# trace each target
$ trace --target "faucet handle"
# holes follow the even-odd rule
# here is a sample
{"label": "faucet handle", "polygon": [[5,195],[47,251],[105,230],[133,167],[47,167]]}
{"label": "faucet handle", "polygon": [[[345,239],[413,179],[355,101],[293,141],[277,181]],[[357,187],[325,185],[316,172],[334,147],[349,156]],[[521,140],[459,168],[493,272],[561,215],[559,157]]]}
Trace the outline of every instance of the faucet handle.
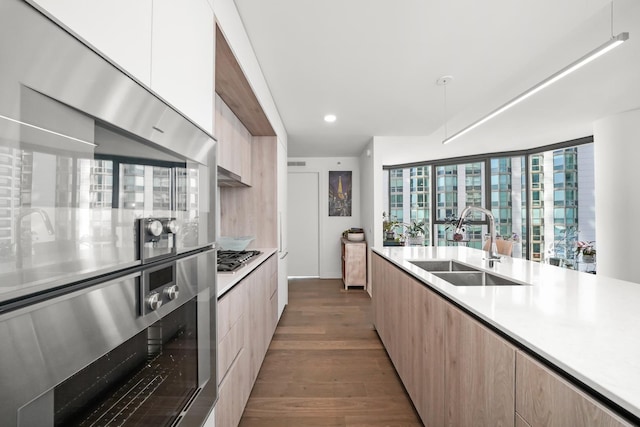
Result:
{"label": "faucet handle", "polygon": [[494,267],[494,263],[497,262],[501,262],[502,257],[498,256],[499,257],[493,257],[485,258],[483,259],[488,260],[489,267],[492,268]]}

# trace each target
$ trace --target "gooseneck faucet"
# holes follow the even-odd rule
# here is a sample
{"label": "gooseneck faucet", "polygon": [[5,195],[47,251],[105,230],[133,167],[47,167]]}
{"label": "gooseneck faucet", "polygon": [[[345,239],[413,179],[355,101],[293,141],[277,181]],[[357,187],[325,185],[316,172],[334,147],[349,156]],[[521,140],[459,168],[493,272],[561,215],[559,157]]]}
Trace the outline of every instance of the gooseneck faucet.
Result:
{"label": "gooseneck faucet", "polygon": [[495,218],[491,211],[481,207],[473,206],[466,206],[460,214],[460,218],[456,227],[454,238],[455,241],[457,236],[461,236],[464,219],[473,211],[477,211],[486,215],[489,219],[490,242],[488,259],[490,267],[493,267],[493,263],[497,261],[499,262],[501,258],[499,255],[497,250],[496,237]]}
{"label": "gooseneck faucet", "polygon": [[23,265],[23,253],[22,230],[21,223],[24,218],[32,214],[38,214],[42,219],[49,235],[54,235],[54,229],[47,213],[43,209],[37,208],[24,208],[26,209],[21,209],[16,219],[16,268],[21,269]]}

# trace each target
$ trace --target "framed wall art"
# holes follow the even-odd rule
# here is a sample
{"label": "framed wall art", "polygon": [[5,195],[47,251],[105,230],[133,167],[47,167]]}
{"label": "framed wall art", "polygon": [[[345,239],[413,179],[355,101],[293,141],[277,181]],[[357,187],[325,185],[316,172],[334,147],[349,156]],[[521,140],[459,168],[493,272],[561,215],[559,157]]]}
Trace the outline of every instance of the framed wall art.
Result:
{"label": "framed wall art", "polygon": [[352,216],[352,171],[329,171],[329,201],[329,216]]}

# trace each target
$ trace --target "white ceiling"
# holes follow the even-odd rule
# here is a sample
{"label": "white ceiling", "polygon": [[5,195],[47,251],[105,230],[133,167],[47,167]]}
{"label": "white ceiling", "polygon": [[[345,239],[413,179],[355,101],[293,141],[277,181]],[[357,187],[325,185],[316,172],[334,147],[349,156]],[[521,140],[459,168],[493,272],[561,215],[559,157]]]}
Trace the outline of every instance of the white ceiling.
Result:
{"label": "white ceiling", "polygon": [[[602,44],[611,36],[611,4],[608,0],[309,0],[234,0],[287,131],[290,157],[358,156],[372,136],[425,136],[426,143],[439,145],[446,132],[450,135]],[[593,121],[610,114],[640,107],[640,0],[616,0],[614,4],[613,32],[630,31],[629,41],[570,76],[454,142],[470,152],[490,152],[544,145],[590,135]],[[444,74],[455,78],[447,87],[445,116],[444,89],[435,82]],[[323,116],[328,113],[337,114],[338,120],[332,124],[324,123]]]}

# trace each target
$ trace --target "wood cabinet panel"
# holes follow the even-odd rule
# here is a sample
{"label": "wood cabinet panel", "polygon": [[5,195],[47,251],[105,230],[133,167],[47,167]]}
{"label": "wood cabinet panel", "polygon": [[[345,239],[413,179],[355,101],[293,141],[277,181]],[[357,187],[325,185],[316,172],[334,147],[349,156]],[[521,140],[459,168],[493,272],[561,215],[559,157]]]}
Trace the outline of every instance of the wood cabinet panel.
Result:
{"label": "wood cabinet panel", "polygon": [[544,426],[549,427],[582,426],[617,427],[633,425],[624,420],[571,384],[523,352],[518,351],[516,367],[516,411],[531,427]]}
{"label": "wood cabinet panel", "polygon": [[250,295],[248,313],[249,321],[249,325],[247,345],[250,351],[250,374],[249,376],[252,386],[255,381],[274,332],[274,325],[272,313],[272,302],[270,290],[273,286],[271,282],[275,279],[275,268],[277,268],[276,256],[271,256],[245,280],[250,279],[247,283]]}
{"label": "wood cabinet panel", "polygon": [[446,425],[458,427],[483,425],[500,426],[514,426],[515,390],[515,347],[452,305],[448,305],[446,311],[445,366],[446,400]]}
{"label": "wood cabinet panel", "polygon": [[422,284],[405,275],[408,285],[406,310],[408,314],[409,324],[406,333],[406,340],[408,347],[413,349],[407,361],[406,387],[413,399],[417,410],[426,425],[441,425],[444,421],[444,392],[445,387],[444,364],[444,332],[445,302]]}
{"label": "wood cabinet panel", "polygon": [[239,354],[245,346],[246,332],[246,305],[248,302],[247,287],[241,282],[223,296],[218,302],[217,330],[218,344],[218,357],[217,361],[218,371],[218,379],[219,383],[225,380],[229,370]]}
{"label": "wood cabinet panel", "polygon": [[372,289],[374,312],[374,324],[404,385],[425,425],[444,425],[444,330],[445,302],[421,283],[402,272],[374,253],[372,260]]}
{"label": "wood cabinet panel", "polygon": [[219,340],[225,336],[230,331],[232,327],[244,313],[245,309],[244,305],[247,299],[246,290],[246,286],[236,286],[222,296],[218,301],[217,330],[217,335]]}
{"label": "wood cabinet panel", "polygon": [[239,423],[251,390],[248,375],[249,371],[248,367],[249,363],[248,353],[244,348],[239,354],[230,368],[227,375],[220,384],[219,389],[219,397],[216,405],[215,414],[215,425],[218,426],[230,427],[237,426]]}
{"label": "wood cabinet panel", "polygon": [[[223,296],[218,302],[218,370],[220,383],[218,403],[216,407],[216,426],[236,426],[239,422],[274,332],[277,319],[277,259],[273,254],[252,272]],[[275,286],[276,292],[270,292]]]}
{"label": "wood cabinet panel", "polygon": [[515,426],[518,427],[531,427],[520,415],[516,413]]}
{"label": "wood cabinet panel", "polygon": [[216,93],[215,98],[215,112],[216,134],[218,141],[218,166],[219,166],[239,176],[242,182],[251,186],[252,176],[252,154],[251,150],[252,138],[251,134],[223,100]]}
{"label": "wood cabinet panel", "polygon": [[362,286],[366,288],[366,272],[367,246],[366,242],[355,242],[341,237],[342,274],[342,277],[345,288],[347,289],[351,286]]}

